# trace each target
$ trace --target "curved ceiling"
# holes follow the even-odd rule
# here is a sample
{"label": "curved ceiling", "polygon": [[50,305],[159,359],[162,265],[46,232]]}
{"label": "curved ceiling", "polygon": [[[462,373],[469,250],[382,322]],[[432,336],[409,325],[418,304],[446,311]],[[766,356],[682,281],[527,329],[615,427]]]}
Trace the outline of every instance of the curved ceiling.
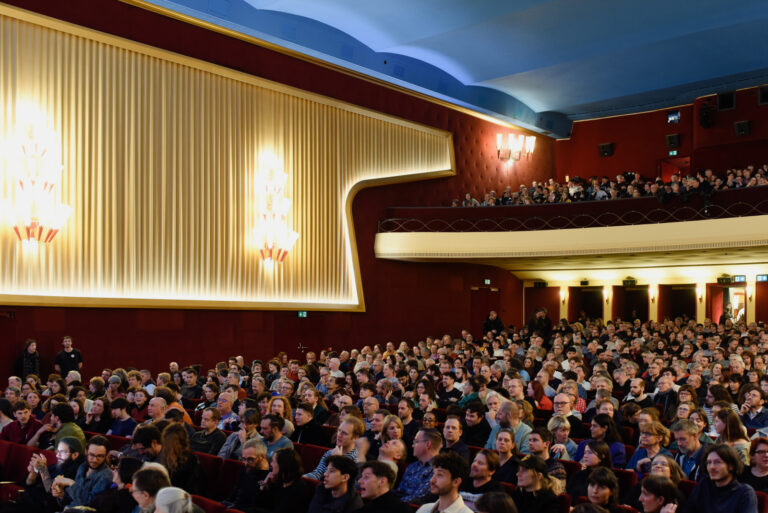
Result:
{"label": "curved ceiling", "polygon": [[722,1],[710,0],[648,0],[644,2],[589,0],[390,0],[386,1],[312,0],[150,0],[154,4],[266,40],[303,53],[494,116],[499,119],[556,136],[568,136],[571,121],[640,111],[689,103],[698,96],[768,83],[768,40],[765,36],[768,8],[765,0]]}

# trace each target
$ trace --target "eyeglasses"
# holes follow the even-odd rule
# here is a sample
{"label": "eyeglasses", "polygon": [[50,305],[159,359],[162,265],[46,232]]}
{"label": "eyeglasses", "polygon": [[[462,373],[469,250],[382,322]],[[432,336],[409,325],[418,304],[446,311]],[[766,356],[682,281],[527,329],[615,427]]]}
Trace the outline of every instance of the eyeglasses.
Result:
{"label": "eyeglasses", "polygon": [[758,450],[753,453],[760,456],[764,456],[768,455],[768,450]]}
{"label": "eyeglasses", "polygon": [[241,461],[248,463],[253,463],[257,461],[258,459],[259,458],[251,457],[241,457]]}

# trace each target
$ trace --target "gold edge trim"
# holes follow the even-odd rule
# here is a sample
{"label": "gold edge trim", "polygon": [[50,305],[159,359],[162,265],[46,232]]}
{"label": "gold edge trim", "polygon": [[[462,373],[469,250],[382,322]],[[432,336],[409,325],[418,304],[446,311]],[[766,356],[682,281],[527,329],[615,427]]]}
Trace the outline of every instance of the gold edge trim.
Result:
{"label": "gold edge trim", "polygon": [[135,308],[168,309],[180,308],[187,309],[212,309],[219,310],[292,311],[297,310],[320,311],[355,312],[364,312],[363,305],[328,303],[308,303],[264,302],[192,300],[117,298],[25,295],[8,295],[0,294],[0,304],[10,306],[42,306],[108,308]]}
{"label": "gold edge trim", "polygon": [[410,89],[341,66],[264,40],[256,37],[181,13],[168,8],[159,6],[146,0],[119,0],[120,2],[170,18],[258,46],[265,48],[272,51],[340,73],[404,94],[504,127],[512,129],[531,135],[549,137],[551,136],[531,130],[478,111]]}

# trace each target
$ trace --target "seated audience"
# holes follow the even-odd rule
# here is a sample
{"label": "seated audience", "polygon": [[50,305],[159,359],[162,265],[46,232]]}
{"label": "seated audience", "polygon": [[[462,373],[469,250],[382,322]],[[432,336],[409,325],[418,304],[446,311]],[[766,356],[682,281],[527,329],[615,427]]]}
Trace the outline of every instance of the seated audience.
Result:
{"label": "seated audience", "polygon": [[321,483],[316,487],[314,495],[309,505],[308,513],[322,513],[327,512],[350,513],[358,510],[363,507],[363,502],[354,485],[357,474],[357,467],[354,460],[342,455],[333,455],[326,460],[327,465]]}
{"label": "seated audience", "polygon": [[447,452],[435,456],[432,461],[433,475],[429,483],[429,491],[438,498],[436,502],[423,504],[416,513],[428,513],[434,511],[449,511],[453,513],[472,513],[471,509],[466,506],[459,492],[462,483],[468,479],[469,469],[466,460],[454,452]]}
{"label": "seated audience", "polygon": [[202,429],[193,434],[190,438],[189,444],[192,451],[215,455],[217,455],[227,439],[227,435],[217,427],[220,417],[219,411],[215,408],[206,408],[203,412],[201,418],[200,425]]}

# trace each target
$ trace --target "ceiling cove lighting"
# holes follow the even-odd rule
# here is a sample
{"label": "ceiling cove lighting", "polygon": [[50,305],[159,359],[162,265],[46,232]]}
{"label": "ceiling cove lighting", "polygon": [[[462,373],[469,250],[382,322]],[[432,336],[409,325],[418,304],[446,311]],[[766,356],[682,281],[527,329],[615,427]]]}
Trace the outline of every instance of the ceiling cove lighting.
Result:
{"label": "ceiling cove lighting", "polygon": [[10,222],[14,232],[24,251],[36,251],[40,244],[50,244],[70,217],[73,207],[62,204],[57,197],[57,187],[60,183],[62,172],[61,142],[59,136],[54,130],[47,128],[47,123],[43,116],[29,108],[18,108],[17,119],[22,120],[16,127],[14,134],[6,143],[9,168],[15,187],[15,197],[4,202],[4,214]]}
{"label": "ceiling cove lighting", "polygon": [[256,173],[254,182],[255,208],[255,226],[253,231],[262,261],[268,266],[283,262],[299,238],[299,234],[291,228],[288,222],[288,215],[292,202],[288,197],[285,190],[289,175],[283,171],[281,163],[275,158],[265,158],[260,160]]}

